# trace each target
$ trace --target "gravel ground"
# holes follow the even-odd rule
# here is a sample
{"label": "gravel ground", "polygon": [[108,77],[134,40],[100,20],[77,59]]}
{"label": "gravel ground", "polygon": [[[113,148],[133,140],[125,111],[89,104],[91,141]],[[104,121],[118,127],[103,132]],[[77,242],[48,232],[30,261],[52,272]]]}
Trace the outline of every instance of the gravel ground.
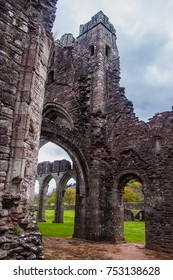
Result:
{"label": "gravel ground", "polygon": [[89,242],[84,240],[63,238],[58,238],[44,237],[43,240],[44,256],[46,260],[173,260],[173,255],[168,254],[159,252],[152,250],[146,249],[143,244],[127,243],[118,244],[98,243]]}

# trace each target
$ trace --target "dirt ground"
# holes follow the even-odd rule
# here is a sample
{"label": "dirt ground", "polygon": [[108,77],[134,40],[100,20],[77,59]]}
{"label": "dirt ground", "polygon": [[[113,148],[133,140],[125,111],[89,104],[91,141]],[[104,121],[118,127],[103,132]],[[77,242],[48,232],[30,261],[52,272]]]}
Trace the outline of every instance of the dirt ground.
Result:
{"label": "dirt ground", "polygon": [[96,243],[74,239],[56,238],[44,237],[43,239],[44,255],[46,260],[173,260],[173,255],[168,254],[159,252],[152,250],[146,249],[143,244],[127,243],[118,244]]}

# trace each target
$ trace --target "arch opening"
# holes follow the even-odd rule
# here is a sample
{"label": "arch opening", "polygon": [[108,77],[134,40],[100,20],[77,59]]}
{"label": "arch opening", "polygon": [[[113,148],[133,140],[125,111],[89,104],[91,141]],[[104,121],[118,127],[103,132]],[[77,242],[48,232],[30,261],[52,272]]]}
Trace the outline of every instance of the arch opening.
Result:
{"label": "arch opening", "polygon": [[[41,137],[43,145],[40,150],[44,151],[46,145],[53,145],[54,149],[51,149],[51,153],[49,150],[49,155],[52,161],[55,160],[55,153],[56,155],[56,160],[58,155],[58,160],[64,158],[64,153],[66,156],[66,160],[69,159],[71,166],[71,170],[67,171],[58,183],[59,186],[62,186],[58,189],[61,189],[63,185],[66,189],[69,185],[68,181],[71,179],[72,183],[76,182],[76,193],[77,193],[75,201],[75,205],[73,205],[74,210],[70,218],[74,224],[74,228],[72,234],[70,234],[74,237],[85,238],[84,234],[86,233],[84,229],[85,225],[85,220],[84,216],[85,212],[83,208],[81,212],[81,207],[85,208],[84,207],[83,199],[86,199],[84,194],[85,190],[85,175],[83,172],[83,168],[80,161],[80,157],[74,148],[67,145],[62,141],[58,138],[54,139],[51,133],[51,137],[43,135]],[[55,210],[53,222],[57,225],[57,216],[62,217],[58,222],[59,223],[63,222],[63,213],[64,205],[61,207],[56,205]],[[64,199],[65,191],[56,193],[56,197],[60,195],[63,201]],[[47,159],[44,152],[42,157],[39,151],[39,161]],[[56,206],[59,207],[59,214],[58,214]],[[55,152],[55,146],[56,148],[56,154]],[[80,226],[80,232],[78,229]],[[80,206],[82,202],[82,207]],[[61,175],[63,174],[58,174]],[[61,211],[61,216],[60,214]]]}
{"label": "arch opening", "polygon": [[145,184],[139,175],[137,175],[134,173],[124,174],[119,180],[118,185],[118,205],[117,210],[118,208],[117,221],[117,241],[124,242],[145,243],[145,203],[144,194]]}

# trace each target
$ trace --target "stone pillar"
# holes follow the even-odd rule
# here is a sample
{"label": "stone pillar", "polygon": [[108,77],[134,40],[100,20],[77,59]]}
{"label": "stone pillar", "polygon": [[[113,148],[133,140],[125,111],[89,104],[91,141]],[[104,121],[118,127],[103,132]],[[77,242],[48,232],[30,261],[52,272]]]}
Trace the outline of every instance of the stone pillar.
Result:
{"label": "stone pillar", "polygon": [[120,190],[119,191],[117,200],[116,215],[116,241],[118,242],[122,242],[126,241],[124,239],[124,200],[123,196],[124,194],[124,190],[122,189]]}
{"label": "stone pillar", "polygon": [[55,211],[53,223],[63,223],[64,221],[64,195],[64,191],[62,187],[59,187],[61,186],[57,184],[56,193],[56,198]]}
{"label": "stone pillar", "polygon": [[49,185],[44,185],[44,182],[39,180],[38,179],[39,183],[39,199],[38,204],[37,221],[40,222],[46,222],[45,217],[45,212],[46,202],[46,198],[48,190]]}

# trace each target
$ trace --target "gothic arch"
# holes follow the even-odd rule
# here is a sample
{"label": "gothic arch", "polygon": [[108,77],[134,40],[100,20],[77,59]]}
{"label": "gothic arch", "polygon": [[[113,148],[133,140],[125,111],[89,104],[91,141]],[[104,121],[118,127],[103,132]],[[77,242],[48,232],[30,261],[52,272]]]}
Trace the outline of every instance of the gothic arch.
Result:
{"label": "gothic arch", "polygon": [[85,228],[86,226],[85,222],[86,212],[85,206],[87,197],[86,196],[87,192],[86,192],[88,184],[87,177],[88,179],[88,166],[85,158],[83,153],[81,148],[80,150],[80,141],[75,137],[73,132],[68,129],[61,127],[47,119],[44,119],[42,123],[41,138],[48,142],[50,141],[55,144],[61,147],[68,153],[71,158],[73,162],[74,168],[76,172],[76,197],[75,216],[74,237],[85,238],[86,234]]}
{"label": "gothic arch", "polygon": [[37,179],[39,183],[39,199],[38,203],[37,220],[40,221],[45,221],[45,212],[46,196],[48,189],[49,185],[49,181],[50,183],[51,179],[54,179],[52,175],[48,174],[50,175],[48,175],[42,179],[37,177]]}
{"label": "gothic arch", "polygon": [[71,173],[73,172],[66,172],[62,178],[61,179],[59,183],[60,187],[63,189],[67,188],[66,187],[67,182],[72,178],[76,180],[75,172]]}
{"label": "gothic arch", "polygon": [[64,173],[64,174],[61,178],[59,182],[59,186],[57,186],[56,193],[56,203],[55,208],[54,223],[62,223],[64,220],[64,197],[65,189],[67,189],[68,188],[67,183],[69,180],[69,179],[77,177],[75,175],[75,171],[70,172],[68,171]]}
{"label": "gothic arch", "polygon": [[149,186],[149,181],[146,175],[143,171],[139,171],[135,169],[128,169],[120,173],[115,184],[116,185],[117,193],[117,206],[116,210],[117,218],[117,222],[116,231],[117,241],[120,242],[124,241],[124,202],[123,200],[124,188],[128,181],[135,178],[142,184],[142,188],[144,196],[144,208],[145,210],[146,202],[146,191]]}
{"label": "gothic arch", "polygon": [[70,129],[74,128],[73,127],[73,121],[70,114],[62,105],[53,103],[47,103],[44,105],[43,112],[43,118],[49,119],[55,123],[63,124],[64,126],[69,128]]}

